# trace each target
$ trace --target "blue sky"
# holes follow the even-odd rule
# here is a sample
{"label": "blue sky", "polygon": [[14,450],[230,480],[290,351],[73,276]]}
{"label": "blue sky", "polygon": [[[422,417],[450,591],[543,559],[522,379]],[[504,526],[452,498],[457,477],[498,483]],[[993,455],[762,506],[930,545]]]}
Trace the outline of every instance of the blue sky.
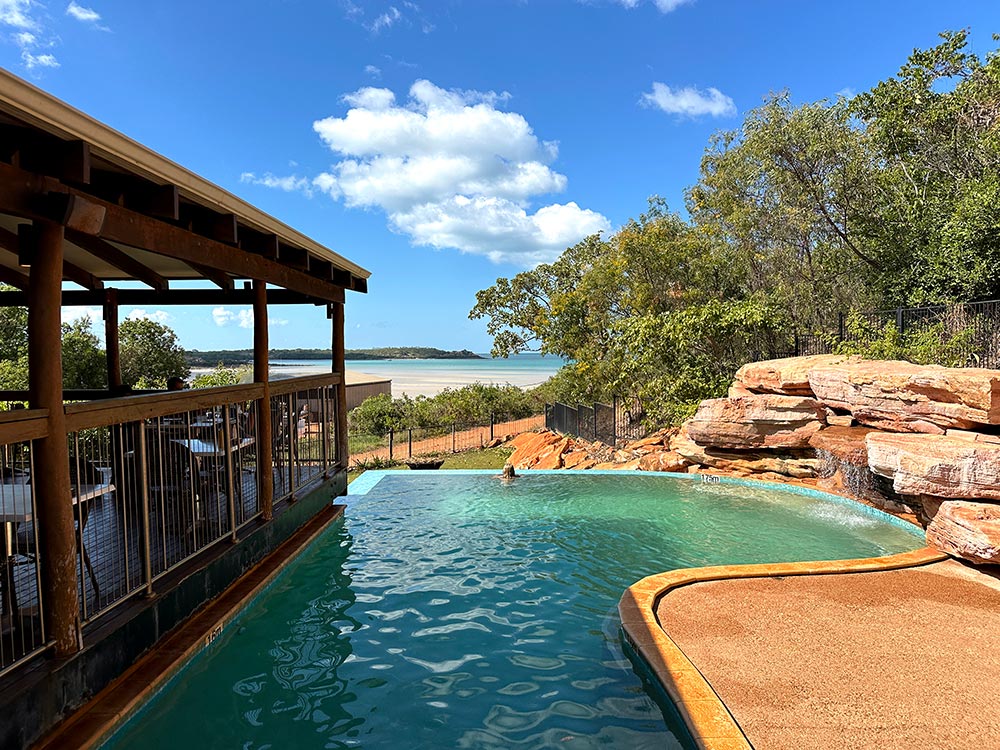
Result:
{"label": "blue sky", "polygon": [[[980,2],[725,0],[323,0],[222,1],[0,0],[0,65],[234,193],[372,271],[368,295],[347,294],[347,347],[412,345],[489,350],[484,323],[466,319],[477,290],[558,254],[563,247],[596,230],[610,231],[643,210],[654,193],[682,210],[684,189],[696,181],[700,159],[713,131],[732,128],[770,92],[788,89],[796,101],[810,101],[866,89],[895,72],[914,48],[934,46],[939,31],[969,27],[976,52],[994,49],[991,34],[1000,30],[1000,2]],[[166,321],[189,349],[251,347],[247,313],[237,308],[122,311]],[[330,327],[319,309],[273,309],[270,341],[274,347],[325,347]]]}

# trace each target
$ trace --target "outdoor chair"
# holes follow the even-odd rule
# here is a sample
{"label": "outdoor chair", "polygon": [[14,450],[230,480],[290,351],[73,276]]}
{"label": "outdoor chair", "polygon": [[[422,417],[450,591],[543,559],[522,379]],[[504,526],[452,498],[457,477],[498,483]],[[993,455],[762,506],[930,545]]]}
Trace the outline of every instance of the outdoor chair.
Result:
{"label": "outdoor chair", "polygon": [[[94,602],[100,601],[100,586],[96,572],[84,542],[84,532],[90,513],[90,504],[94,501],[89,499],[80,501],[74,505],[74,523],[78,550],[94,591]],[[16,564],[33,564],[37,562],[38,551],[34,523],[29,522],[20,525],[16,534],[15,550],[17,559]],[[70,458],[70,482],[74,492],[79,485],[102,484],[105,480],[103,475],[95,463],[88,460],[77,460]]]}

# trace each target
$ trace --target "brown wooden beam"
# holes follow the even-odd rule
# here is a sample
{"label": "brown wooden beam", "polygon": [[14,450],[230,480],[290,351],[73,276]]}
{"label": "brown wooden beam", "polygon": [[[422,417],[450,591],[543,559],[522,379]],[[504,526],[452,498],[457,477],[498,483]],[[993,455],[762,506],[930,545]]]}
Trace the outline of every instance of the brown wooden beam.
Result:
{"label": "brown wooden beam", "polygon": [[212,238],[220,242],[233,245],[237,245],[239,240],[237,218],[235,214],[220,214],[214,220],[208,234]]}
{"label": "brown wooden beam", "polygon": [[48,435],[36,441],[34,452],[35,470],[32,475],[38,517],[36,525],[39,534],[41,583],[41,597],[44,607],[46,638],[53,640],[56,656],[65,657],[81,648],[76,557],[77,550],[70,479],[66,421],[62,400],[61,323],[60,300],[63,266],[63,230],[58,224],[43,222],[38,226],[38,246],[30,277],[29,332],[29,387],[31,408],[48,410]]}
{"label": "brown wooden beam", "polygon": [[187,261],[187,265],[204,277],[212,282],[221,289],[226,290],[234,290],[234,279],[226,273],[203,265],[198,263]]}
{"label": "brown wooden beam", "polygon": [[[192,261],[239,276],[264,279],[268,283],[334,302],[340,291],[300,270],[291,268],[259,255],[244,252],[225,244],[138,213],[130,209],[83,194],[86,199],[104,206],[107,214],[101,231],[101,238],[186,261]],[[83,195],[72,188],[68,188],[57,181],[0,163],[0,210],[30,219],[40,216],[39,197],[51,192],[66,192]]]}
{"label": "brown wooden beam", "polygon": [[289,268],[267,258],[250,253],[141,214],[133,210],[84,194],[53,179],[5,164],[0,164],[0,211],[25,218],[42,217],[39,205],[40,197],[50,192],[67,192],[84,197],[106,207],[106,217],[101,232],[101,238],[185,261],[189,260],[239,276],[264,280],[268,283],[324,300],[335,301],[343,292],[328,282],[315,278],[300,270]]}
{"label": "brown wooden beam", "polygon": [[[168,306],[183,305],[190,306],[253,305],[253,291],[240,289],[227,290],[215,289],[172,289],[160,291],[144,289],[116,289],[119,306]],[[328,300],[285,289],[268,289],[267,296],[269,305],[280,305],[325,304]],[[100,306],[104,304],[106,291],[64,290],[62,294],[62,306]],[[27,306],[27,297],[24,292],[0,291],[0,307]]]}
{"label": "brown wooden beam", "polygon": [[240,231],[240,247],[244,250],[264,257],[273,260],[278,259],[279,247],[279,238],[272,234],[268,235],[251,230],[245,229]]}
{"label": "brown wooden beam", "polygon": [[6,266],[0,265],[0,282],[7,284],[23,291],[28,289],[29,277],[25,274]]}
{"label": "brown wooden beam", "polygon": [[279,243],[277,259],[284,264],[305,271],[309,271],[309,253],[303,248],[292,247],[283,243]]}
{"label": "brown wooden beam", "polygon": [[332,336],[332,371],[341,375],[340,381],[335,388],[336,398],[335,431],[337,464],[339,468],[346,469],[349,463],[349,454],[345,365],[345,319],[344,302],[335,302],[330,305]]}
{"label": "brown wooden beam", "polygon": [[[89,290],[98,290],[103,289],[103,282],[84,269],[64,259],[63,264],[63,277],[75,282]],[[0,227],[0,250],[5,250],[15,255],[19,254],[20,239],[18,235]],[[36,257],[34,262],[38,262]]]}
{"label": "brown wooden beam", "polygon": [[168,280],[150,268],[113,245],[97,237],[74,230],[66,229],[66,236],[67,240],[129,275],[130,277],[142,282],[157,290],[164,290],[169,288]]}
{"label": "brown wooden beam", "polygon": [[[269,385],[269,345],[266,283],[254,279],[252,290],[254,297],[253,307],[254,317],[253,339],[254,343],[254,356],[253,371],[254,381],[262,385],[264,390],[263,397],[258,403],[258,431],[257,440],[259,457],[258,464],[260,480],[262,514],[265,521],[273,519],[273,464],[271,460],[272,452],[272,427],[271,404]],[[295,419],[294,415],[289,415],[289,419]]]}

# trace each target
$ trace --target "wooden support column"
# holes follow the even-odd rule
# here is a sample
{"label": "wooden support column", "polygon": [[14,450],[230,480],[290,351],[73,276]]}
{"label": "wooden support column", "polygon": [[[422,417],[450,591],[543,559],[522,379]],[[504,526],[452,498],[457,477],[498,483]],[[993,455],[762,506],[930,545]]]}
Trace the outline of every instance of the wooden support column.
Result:
{"label": "wooden support column", "polygon": [[254,344],[254,381],[264,386],[258,414],[258,427],[257,444],[261,499],[261,507],[264,520],[271,520],[273,516],[272,418],[269,385],[269,345],[266,282],[259,280],[253,280]]}
{"label": "wooden support column", "polygon": [[113,393],[118,392],[122,384],[120,357],[119,334],[119,308],[116,289],[108,289],[106,293],[103,308],[103,314],[105,325],[107,375],[108,389]]}
{"label": "wooden support column", "polygon": [[332,370],[342,376],[336,387],[336,454],[338,461],[338,468],[347,469],[349,461],[346,385],[345,360],[345,319],[344,302],[331,302],[330,306],[332,325]]}
{"label": "wooden support column", "polygon": [[40,551],[41,581],[47,637],[53,641],[56,655],[63,656],[79,651],[80,639],[76,546],[65,419],[62,398],[61,322],[61,287],[63,275],[63,227],[52,223],[36,223],[36,246],[29,279],[29,397],[31,407],[48,409],[48,435],[36,442],[32,480],[36,497],[37,527]]}

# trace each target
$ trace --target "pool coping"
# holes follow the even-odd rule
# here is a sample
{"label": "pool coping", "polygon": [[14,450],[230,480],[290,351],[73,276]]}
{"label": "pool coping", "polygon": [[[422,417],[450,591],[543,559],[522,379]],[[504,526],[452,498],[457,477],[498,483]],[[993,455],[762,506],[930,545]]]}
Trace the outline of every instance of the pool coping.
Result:
{"label": "pool coping", "polygon": [[731,579],[880,572],[920,566],[949,559],[949,555],[928,547],[893,555],[849,560],[718,566],[682,569],[648,576],[629,587],[620,599],[618,607],[624,637],[646,664],[676,707],[699,750],[752,750],[752,746],[732,714],[699,670],[661,627],[656,615],[657,604],[670,590],[695,583]]}
{"label": "pool coping", "polygon": [[132,666],[84,705],[42,738],[35,746],[39,750],[69,750],[93,748],[106,741],[136,712],[169,683],[193,660],[201,654],[238,618],[248,605],[274,583],[298,554],[343,516],[346,506],[341,503],[327,505],[256,565],[139,659]]}

